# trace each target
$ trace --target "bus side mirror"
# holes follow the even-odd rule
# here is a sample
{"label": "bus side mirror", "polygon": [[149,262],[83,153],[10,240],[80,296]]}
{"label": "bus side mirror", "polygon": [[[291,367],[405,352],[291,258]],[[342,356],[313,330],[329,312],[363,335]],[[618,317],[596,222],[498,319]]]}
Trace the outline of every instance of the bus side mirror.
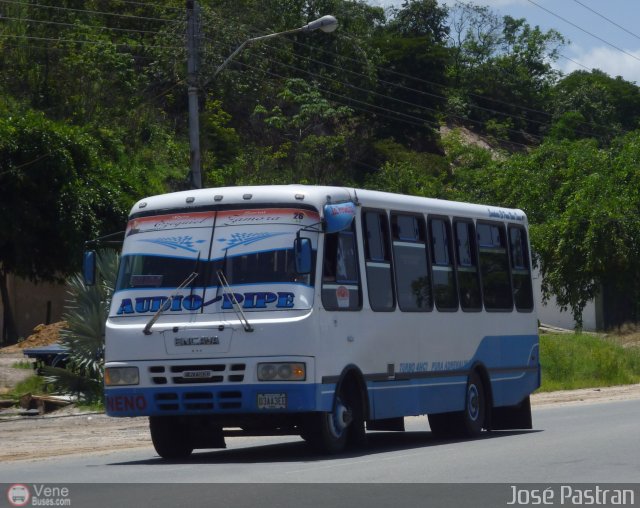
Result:
{"label": "bus side mirror", "polygon": [[83,275],[84,283],[88,286],[93,286],[96,281],[96,251],[85,251],[83,258]]}
{"label": "bus side mirror", "polygon": [[302,275],[311,273],[312,269],[312,250],[311,241],[309,238],[301,237],[297,237],[294,242],[295,263],[296,271],[297,273]]}

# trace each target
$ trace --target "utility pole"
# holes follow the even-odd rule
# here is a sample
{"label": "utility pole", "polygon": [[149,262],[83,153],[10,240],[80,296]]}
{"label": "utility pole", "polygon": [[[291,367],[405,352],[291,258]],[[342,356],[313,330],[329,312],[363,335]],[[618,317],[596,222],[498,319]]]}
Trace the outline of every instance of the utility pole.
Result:
{"label": "utility pole", "polygon": [[189,126],[190,154],[190,185],[192,189],[198,189],[202,187],[200,141],[199,116],[198,86],[199,48],[200,8],[197,1],[193,0],[186,0],[187,20],[187,39],[188,73],[187,77],[188,91]]}

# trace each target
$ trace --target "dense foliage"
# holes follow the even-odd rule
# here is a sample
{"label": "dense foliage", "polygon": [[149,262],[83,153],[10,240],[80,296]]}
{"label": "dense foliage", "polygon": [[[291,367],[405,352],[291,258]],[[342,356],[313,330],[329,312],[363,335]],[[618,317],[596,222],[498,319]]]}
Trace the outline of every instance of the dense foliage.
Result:
{"label": "dense foliage", "polygon": [[[407,0],[399,7],[386,10],[357,0],[200,0],[198,85],[204,184],[208,186],[302,182],[360,186],[416,194],[493,203],[524,208],[533,224],[532,240],[548,291],[558,294],[559,302],[578,315],[586,300],[607,283],[635,295],[640,270],[636,267],[638,194],[640,91],[636,85],[595,70],[562,76],[551,66],[565,40],[557,31],[543,31],[521,19],[501,18],[488,8],[462,3],[449,7],[434,0]],[[20,0],[3,4],[0,25],[0,195],[0,289],[7,314],[6,275],[15,274],[37,280],[61,278],[77,269],[82,241],[122,229],[130,205],[143,195],[187,188],[189,153],[187,112],[186,17],[185,1],[137,2],[122,0]],[[330,12],[341,23],[336,33],[298,33],[249,45],[214,79],[214,71],[237,46],[250,38],[297,27]],[[469,145],[456,130],[460,126],[484,136],[491,150]],[[442,137],[443,126],[454,131]]]}
{"label": "dense foliage", "polygon": [[98,254],[97,263],[96,284],[87,287],[80,274],[75,274],[68,279],[67,284],[69,298],[66,303],[64,318],[67,324],[65,328],[61,330],[60,345],[68,350],[69,353],[65,368],[46,366],[41,369],[47,384],[52,391],[76,395],[79,401],[90,404],[103,401],[104,329],[117,276],[118,266],[118,255],[114,250],[106,249]]}

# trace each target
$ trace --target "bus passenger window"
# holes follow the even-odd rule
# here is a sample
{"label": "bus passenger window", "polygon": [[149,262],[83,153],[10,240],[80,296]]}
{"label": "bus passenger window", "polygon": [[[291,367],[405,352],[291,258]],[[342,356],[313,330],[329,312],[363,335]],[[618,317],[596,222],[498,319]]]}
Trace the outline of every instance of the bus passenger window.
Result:
{"label": "bus passenger window", "polygon": [[472,222],[462,221],[454,221],[454,229],[457,260],[457,270],[460,304],[463,311],[478,311],[482,310],[482,304],[478,269],[477,264],[477,248],[475,238],[474,226]]}
{"label": "bus passenger window", "polygon": [[365,249],[365,262],[369,301],[371,309],[375,311],[392,311],[395,307],[391,262],[391,255],[389,245],[389,230],[386,212],[368,211],[362,214]]}
{"label": "bus passenger window", "polygon": [[411,215],[392,214],[392,221],[394,264],[398,304],[402,311],[430,311],[433,306],[431,280],[429,272],[425,238],[425,231],[424,218]]}
{"label": "bus passenger window", "polygon": [[450,227],[449,220],[444,218],[429,218],[429,234],[431,245],[431,255],[434,297],[437,310],[457,310],[458,306],[458,297],[453,262]]}
{"label": "bus passenger window", "polygon": [[509,231],[510,247],[512,266],[512,275],[513,291],[516,309],[520,311],[529,311],[533,310],[533,299],[530,266],[526,233],[523,227],[516,226],[510,226]]}
{"label": "bus passenger window", "polygon": [[355,233],[351,231],[345,231],[325,235],[322,284],[322,300],[324,307],[328,310],[358,310],[361,306],[361,297],[358,267],[358,262]]}
{"label": "bus passenger window", "polygon": [[512,311],[513,303],[509,270],[509,262],[504,228],[503,224],[478,222],[476,231],[478,240],[480,267],[484,302],[486,310],[495,310]]}

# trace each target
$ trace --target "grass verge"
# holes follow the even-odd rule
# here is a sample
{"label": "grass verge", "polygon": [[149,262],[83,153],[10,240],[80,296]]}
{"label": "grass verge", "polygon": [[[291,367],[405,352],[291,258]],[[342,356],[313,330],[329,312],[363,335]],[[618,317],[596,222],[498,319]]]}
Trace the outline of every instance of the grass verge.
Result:
{"label": "grass verge", "polygon": [[[539,391],[544,392],[585,388],[611,386],[640,383],[640,346],[624,347],[618,337],[605,337],[589,334],[542,334],[540,338],[540,358],[542,369],[542,385]],[[42,377],[34,375],[17,384],[8,395],[16,399],[25,393],[40,394],[48,393]],[[104,411],[103,401],[90,404],[80,404],[83,410]]]}
{"label": "grass verge", "polygon": [[18,399],[23,395],[28,393],[35,394],[46,394],[46,386],[43,378],[34,374],[34,375],[27,378],[17,384],[8,394],[11,398]]}
{"label": "grass verge", "polygon": [[28,370],[33,368],[33,363],[29,361],[23,360],[21,360],[16,362],[11,365],[12,368],[20,369],[24,369]]}
{"label": "grass verge", "polygon": [[621,346],[616,339],[588,334],[542,334],[540,338],[540,360],[542,368],[542,385],[539,391],[569,390],[573,389],[610,386],[640,383],[640,348]]}

